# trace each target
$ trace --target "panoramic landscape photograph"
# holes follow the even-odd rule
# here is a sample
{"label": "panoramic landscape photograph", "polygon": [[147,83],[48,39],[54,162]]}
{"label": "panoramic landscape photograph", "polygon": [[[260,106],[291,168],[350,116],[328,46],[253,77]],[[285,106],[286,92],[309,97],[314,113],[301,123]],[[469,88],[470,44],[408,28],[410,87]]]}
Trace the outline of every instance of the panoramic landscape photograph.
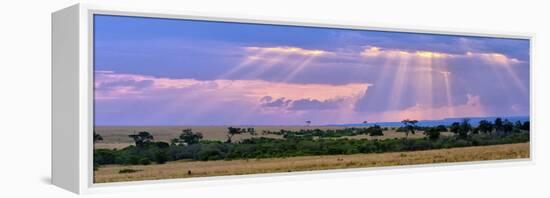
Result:
{"label": "panoramic landscape photograph", "polygon": [[530,41],[523,39],[314,27],[105,15],[93,15],[93,68],[94,88],[93,183],[103,183],[273,173],[286,173],[325,170],[400,166],[526,159],[530,157]]}

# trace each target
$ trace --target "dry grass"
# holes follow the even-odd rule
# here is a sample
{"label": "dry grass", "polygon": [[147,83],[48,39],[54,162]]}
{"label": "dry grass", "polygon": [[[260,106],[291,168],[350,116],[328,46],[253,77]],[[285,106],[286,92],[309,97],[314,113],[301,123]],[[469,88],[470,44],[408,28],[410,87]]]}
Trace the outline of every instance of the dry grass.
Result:
{"label": "dry grass", "polygon": [[126,147],[130,145],[132,145],[135,143],[121,142],[122,143],[111,142],[109,143],[105,142],[94,143],[94,149],[121,149]]}
{"label": "dry grass", "polygon": [[[282,172],[303,171],[347,168],[370,167],[391,166],[434,163],[508,159],[529,158],[529,143],[521,143],[517,144],[497,145],[492,146],[457,148],[408,152],[385,153],[377,154],[336,155],[328,156],[310,156],[300,157],[259,159],[223,161],[178,161],[160,165],[133,166],[109,165],[101,168],[95,172],[95,181],[97,183],[162,179],[195,177],[248,174]],[[141,170],[137,172],[124,174],[118,173],[122,169],[130,169]],[[191,174],[187,173],[191,170]]]}
{"label": "dry grass", "polygon": [[[94,130],[104,138],[104,142],[99,142],[95,144],[95,148],[106,148],[110,149],[117,148],[123,148],[133,143],[132,139],[128,138],[128,135],[141,131],[148,131],[154,136],[156,141],[170,142],[171,139],[178,137],[183,129],[190,128],[195,132],[201,132],[206,140],[226,140],[227,130],[227,126],[139,126],[135,127],[125,126],[97,126]],[[301,129],[314,129],[318,128],[323,130],[332,129],[342,129],[347,127],[327,126],[253,126],[256,130],[258,137],[265,137],[280,138],[280,136],[274,135],[261,135],[263,130],[278,131],[282,129],[297,131]],[[405,134],[401,132],[397,132],[391,129],[383,132],[386,135],[379,137],[371,137],[367,135],[350,136],[344,138],[357,139],[371,139],[404,138]],[[234,137],[233,140],[237,141],[252,137],[250,134],[242,134]],[[421,132],[417,132],[416,134],[409,134],[409,138],[421,138],[425,136]],[[450,135],[450,132],[444,132],[443,135]],[[247,126],[238,126],[241,127],[249,127]]]}

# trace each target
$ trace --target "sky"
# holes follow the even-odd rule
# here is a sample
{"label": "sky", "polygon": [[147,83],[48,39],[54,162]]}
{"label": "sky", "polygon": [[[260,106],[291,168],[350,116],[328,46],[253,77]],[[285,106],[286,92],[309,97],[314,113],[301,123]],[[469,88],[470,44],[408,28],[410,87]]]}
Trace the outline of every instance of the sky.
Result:
{"label": "sky", "polygon": [[445,35],[288,26],[120,16],[94,15],[94,112],[96,125],[304,125],[307,120],[314,125],[360,123],[364,121],[373,122],[398,121],[405,119],[430,120],[463,117],[504,116],[529,116],[529,40]]}

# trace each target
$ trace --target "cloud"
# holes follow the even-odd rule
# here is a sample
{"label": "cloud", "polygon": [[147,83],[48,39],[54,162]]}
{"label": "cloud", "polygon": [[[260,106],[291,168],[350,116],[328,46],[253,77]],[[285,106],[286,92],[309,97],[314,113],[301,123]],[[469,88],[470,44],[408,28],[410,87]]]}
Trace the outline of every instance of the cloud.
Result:
{"label": "cloud", "polygon": [[335,109],[342,108],[346,99],[329,99],[321,101],[320,100],[312,99],[303,99],[297,100],[292,102],[292,106],[289,108],[292,110],[320,110]]}
{"label": "cloud", "polygon": [[470,52],[490,54],[493,53],[503,54],[509,57],[517,59],[523,62],[528,62],[530,53],[529,46],[529,41],[524,39],[514,39],[492,38],[471,38],[462,37],[458,39],[456,46],[459,46],[463,53]]}
{"label": "cloud", "polygon": [[[479,114],[474,107],[482,107],[483,113],[489,115],[529,114],[529,40],[431,34],[297,27],[205,22],[126,18],[103,16],[96,19],[95,70],[95,79],[96,115],[101,123],[132,124],[220,124],[235,123],[278,124],[303,124],[303,120],[311,120],[315,123],[349,123],[368,118],[391,121],[404,115],[426,118],[431,116]],[[154,20],[156,23],[143,23],[143,20]]]}
{"label": "cloud", "polygon": [[316,49],[304,49],[299,47],[287,46],[262,47],[252,46],[251,46],[243,48],[247,51],[252,52],[274,53],[285,54],[291,54],[307,56],[318,56],[329,55],[333,53],[327,51]]}
{"label": "cloud", "polygon": [[[387,48],[371,45],[366,45],[359,48],[332,49],[332,51],[322,50],[324,55],[304,55],[320,49],[306,49],[295,47],[281,47],[277,46],[265,47],[248,47],[255,50],[244,50],[245,58],[227,74],[219,77],[225,79],[258,79],[275,82],[326,84],[374,83],[379,74],[400,68],[404,65],[408,68],[404,72],[434,73],[432,75],[447,73],[452,73],[456,70],[465,70],[464,67],[487,68],[494,66],[503,66],[499,69],[510,70],[505,67],[515,67],[527,63],[500,53],[492,52],[483,53],[470,51],[450,53],[437,51],[421,50],[412,50],[392,48]],[[520,84],[521,79],[516,79],[516,84]],[[330,78],[320,78],[320,76],[330,76]]]}
{"label": "cloud", "polygon": [[372,114],[368,116],[369,120],[376,121],[383,121],[389,119],[396,121],[407,119],[425,120],[436,119],[442,119],[454,117],[471,117],[486,116],[487,114],[485,108],[481,102],[480,96],[478,95],[466,94],[467,101],[463,104],[452,106],[447,106],[435,107],[425,106],[418,104],[408,108],[402,110],[398,110],[388,111]]}
{"label": "cloud", "polygon": [[387,49],[374,46],[367,46],[361,53],[361,55],[368,58],[371,57],[397,58],[409,58],[413,57],[418,58],[441,58],[452,57],[455,55],[440,52],[426,51],[410,51],[395,49]]}
{"label": "cloud", "polygon": [[[111,72],[96,72],[95,93],[96,121],[100,124],[126,124],[135,123],[146,124],[151,122],[189,124],[216,124],[251,123],[258,121],[285,124],[289,122],[297,122],[297,117],[303,116],[303,111],[320,111],[330,109],[341,112],[352,110],[352,104],[365,94],[369,84],[352,84],[340,85],[276,83],[258,80],[217,80],[207,81],[191,79],[184,79],[162,78],[152,76]],[[139,120],[135,117],[139,115]]]}
{"label": "cloud", "polygon": [[[475,95],[480,97],[480,103],[484,105],[484,110],[487,115],[501,115],[520,114],[519,111],[511,111],[508,107],[515,104],[528,104],[529,66],[527,62],[495,52],[478,52],[450,53],[430,51],[416,51],[368,46],[363,49],[361,54],[366,62],[375,62],[377,66],[373,66],[373,73],[379,77],[369,81],[374,85],[369,89],[369,93],[359,100],[355,107],[356,111],[371,114],[379,114],[385,112],[397,112],[405,110],[414,110],[414,108],[433,109],[443,108],[447,106],[455,107],[466,103],[469,99],[467,95]],[[528,114],[528,108],[515,108],[522,109],[523,114]],[[411,112],[419,112],[423,115],[431,115],[422,111],[416,110]]]}
{"label": "cloud", "polygon": [[487,63],[501,65],[511,65],[520,63],[522,62],[515,58],[511,58],[503,54],[497,53],[477,53],[467,52],[465,56],[467,58],[478,58]]}
{"label": "cloud", "polygon": [[[162,109],[164,113],[184,109],[188,113],[184,116],[177,112],[170,113],[183,118],[173,122],[192,123],[202,118],[196,114],[207,114],[225,107],[228,111],[219,115],[219,123],[233,122],[236,116],[246,114],[255,115],[259,118],[246,118],[250,121],[262,119],[266,122],[276,118],[278,123],[285,124],[284,120],[291,122],[307,115],[321,122],[334,123],[339,121],[316,115],[315,111],[330,111],[330,114],[338,114],[342,122],[364,118],[389,120],[409,116],[423,118],[458,115],[462,112],[476,114],[481,113],[472,109],[451,111],[451,107],[455,109],[468,109],[460,106],[469,103],[468,94],[478,96],[486,114],[504,114],[528,112],[528,108],[524,108],[524,95],[518,94],[516,87],[525,87],[528,72],[524,72],[526,63],[520,60],[498,53],[467,52],[463,54],[420,50],[411,50],[387,48],[369,45],[362,48],[358,51],[351,49],[340,49],[331,51],[293,47],[249,47],[244,49],[247,65],[241,73],[259,75],[248,77],[238,75],[231,77],[221,77],[210,80],[206,79],[160,77],[152,75],[142,75],[109,71],[96,71],[96,100],[108,105],[111,111],[124,111],[115,104],[149,104],[149,108]],[[130,116],[120,112],[118,117]],[[515,104],[515,108],[501,108]],[[288,118],[280,117],[285,114]]]}
{"label": "cloud", "polygon": [[483,61],[490,64],[509,65],[517,64],[521,62],[521,61],[515,58],[511,58],[503,54],[494,52],[490,53],[483,53],[467,51],[463,54],[453,54],[441,52],[431,51],[425,51],[419,50],[415,51],[411,51],[399,49],[390,49],[373,46],[366,46],[364,50],[360,53],[363,57],[368,58],[398,59],[404,59],[414,61],[420,59],[428,59],[431,61],[439,59],[449,60],[450,59],[478,59],[479,61]]}
{"label": "cloud", "polygon": [[155,78],[151,76],[130,74],[121,74],[110,71],[100,71],[95,73],[95,80],[94,84],[95,92],[95,100],[106,100],[133,97],[142,98],[152,96],[144,93],[157,91],[163,89],[170,89],[187,88],[193,86],[208,86],[208,83],[201,83],[198,81],[191,79],[187,79],[175,80],[167,78]]}
{"label": "cloud", "polygon": [[265,96],[265,97],[261,99],[262,105],[262,106],[267,107],[287,107],[292,100],[288,100],[283,97],[281,98],[275,99],[277,100],[272,100],[270,96]]}
{"label": "cloud", "polygon": [[152,85],[154,81],[150,80],[141,80],[139,81],[131,79],[126,80],[116,81],[98,83],[96,86],[96,89],[103,90],[101,89],[108,90],[126,88],[138,90],[144,89]]}
{"label": "cloud", "polygon": [[[162,90],[171,91],[192,89],[206,91],[218,91],[224,93],[233,93],[228,95],[242,94],[242,96],[259,99],[267,100],[266,95],[277,99],[282,97],[295,100],[306,98],[324,100],[339,97],[344,97],[351,96],[358,97],[364,94],[369,85],[365,83],[358,83],[342,85],[277,83],[259,80],[218,80],[204,81],[192,79],[184,79],[158,78],[153,76],[132,74],[106,73],[96,73],[96,79],[95,86],[100,96],[109,96],[109,98],[125,97],[126,90],[130,90],[135,91],[135,94],[145,96],[155,96],[149,93]],[[121,90],[124,93],[116,93]],[[104,99],[100,97],[98,99]]]}
{"label": "cloud", "polygon": [[308,98],[293,100],[287,99],[283,97],[273,100],[271,96],[266,96],[260,100],[263,107],[268,107],[279,108],[282,110],[303,111],[304,110],[312,110],[316,111],[321,110],[338,109],[349,108],[349,106],[346,107],[346,102],[351,102],[352,104],[356,102],[357,98],[352,96],[348,97],[343,97],[323,100],[313,99]]}
{"label": "cloud", "polygon": [[369,45],[387,49],[397,49],[405,51],[431,51],[449,54],[453,54],[462,55],[468,52],[479,53],[496,53],[503,54],[509,57],[517,59],[521,61],[529,61],[529,41],[525,39],[509,39],[501,38],[479,37],[462,36],[429,34],[417,34],[394,32],[343,32],[334,35],[341,45],[354,46],[360,45],[361,46]]}

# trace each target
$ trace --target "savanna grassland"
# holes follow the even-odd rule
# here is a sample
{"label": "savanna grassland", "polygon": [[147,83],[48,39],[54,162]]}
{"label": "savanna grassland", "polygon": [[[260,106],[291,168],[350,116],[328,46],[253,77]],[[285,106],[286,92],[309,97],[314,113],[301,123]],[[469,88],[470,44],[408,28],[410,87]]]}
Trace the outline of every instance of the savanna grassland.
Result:
{"label": "savanna grassland", "polygon": [[[373,167],[408,165],[435,163],[460,162],[488,160],[495,160],[529,158],[529,143],[512,144],[485,146],[419,151],[366,154],[314,156],[237,160],[195,161],[186,160],[170,162],[164,164],[146,165],[132,165],[128,166],[120,165],[107,165],[95,172],[95,183],[147,180],[181,178],[229,175],[237,175],[263,173],[286,172],[350,168]],[[121,173],[121,170],[134,170],[130,173]]]}
{"label": "savanna grassland", "polygon": [[364,126],[359,127],[321,126],[247,126],[233,127],[229,126],[201,127],[97,127],[94,133],[94,179],[96,183],[194,177],[319,170],[348,168],[391,166],[436,163],[529,158],[530,125],[529,121],[512,122],[506,119],[497,118],[493,121],[481,120],[477,123],[472,123],[467,119],[447,125],[427,126],[418,126],[416,120],[403,120],[400,127]]}
{"label": "savanna grassland", "polygon": [[[205,140],[225,141],[227,138],[227,128],[231,126],[96,126],[95,131],[103,137],[103,141],[97,142],[95,144],[95,148],[99,149],[103,148],[108,149],[112,149],[116,148],[120,149],[136,143],[130,138],[127,136],[142,131],[148,131],[153,135],[156,141],[170,142],[175,137],[179,136],[182,132],[183,129],[190,129],[195,132],[200,132]],[[333,130],[349,128],[350,127],[338,126],[238,126],[244,128],[254,127],[258,134],[254,136],[249,133],[240,134],[234,137],[234,141],[238,141],[254,137],[281,138],[283,137],[279,135],[267,134],[262,134],[262,131],[273,131],[288,130],[292,131],[320,129],[323,130]],[[347,138],[362,139],[377,139],[400,138],[405,138],[406,134],[402,132],[397,132],[398,127],[385,127],[384,136],[371,136],[367,134],[363,134],[355,136],[350,136]],[[409,138],[422,138],[426,136],[421,133],[417,133],[413,134],[409,134]],[[442,132],[442,134],[447,136],[452,135],[452,132]],[[359,126],[358,128],[369,128],[365,126]]]}

